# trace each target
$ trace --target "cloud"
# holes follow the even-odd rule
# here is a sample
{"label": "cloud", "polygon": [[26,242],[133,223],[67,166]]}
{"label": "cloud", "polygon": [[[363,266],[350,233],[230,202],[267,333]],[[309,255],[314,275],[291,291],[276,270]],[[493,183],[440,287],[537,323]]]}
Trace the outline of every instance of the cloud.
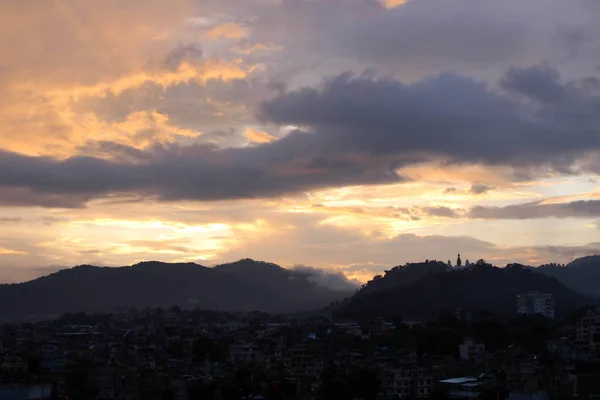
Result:
{"label": "cloud", "polygon": [[23,218],[15,217],[0,217],[0,223],[7,223],[5,224],[12,223],[19,223],[24,221],[24,219]]}
{"label": "cloud", "polygon": [[327,287],[334,290],[345,291],[352,291],[356,289],[360,286],[360,282],[356,280],[347,278],[343,273],[334,271],[317,268],[301,265],[295,265],[292,270],[304,275],[308,275],[310,280],[320,286]]}
{"label": "cloud", "polygon": [[28,157],[0,150],[0,187],[4,188],[1,192],[0,203],[16,205],[34,205],[61,207],[81,207],[90,199],[117,193],[133,193],[166,201],[179,200],[212,200],[271,197],[332,185],[350,185],[368,182],[397,182],[401,180],[393,171],[373,169],[366,161],[351,154],[342,154],[327,157],[305,151],[305,145],[313,139],[305,133],[297,132],[279,141],[252,148],[220,149],[210,145],[197,145],[186,147],[157,145],[146,151],[108,144],[116,160],[80,156],[61,160],[45,157]]}
{"label": "cloud", "polygon": [[[29,78],[57,84],[101,80],[146,66],[150,58],[165,54],[171,44],[166,40],[161,40],[193,11],[193,0],[175,0],[167,4],[159,0],[132,0],[125,3],[118,0],[108,0],[101,3],[85,1],[36,4],[31,1],[7,0],[2,2],[0,17],[0,51],[4,54],[3,66],[16,81]],[[20,37],[19,43],[13,41],[14,37]]]}
{"label": "cloud", "polygon": [[[530,179],[532,173],[550,169],[564,173],[574,172],[575,160],[582,159],[589,153],[597,153],[600,148],[600,120],[594,109],[600,101],[600,92],[595,91],[590,79],[563,84],[554,80],[550,84],[561,86],[569,95],[568,102],[559,104],[547,102],[533,106],[503,94],[471,79],[452,74],[445,74],[408,85],[391,79],[375,79],[368,76],[354,77],[348,73],[326,81],[319,89],[306,88],[281,95],[263,105],[261,109],[263,119],[279,124],[311,127],[323,147],[336,143],[335,152],[359,152],[367,156],[392,157],[397,166],[439,158],[459,163],[520,166],[523,178]],[[544,75],[539,82],[545,82],[546,69],[534,67],[527,72],[528,76]],[[517,92],[528,99],[535,93],[525,91],[523,86],[514,86]],[[514,81],[514,75],[510,71],[504,82]],[[600,170],[600,165],[590,165],[589,170]]]}
{"label": "cloud", "polygon": [[567,88],[560,84],[560,75],[558,71],[547,65],[537,65],[529,68],[511,68],[500,82],[502,87],[506,90],[513,93],[519,94],[525,97],[539,102],[543,104],[554,104],[561,103],[566,100],[569,94]]}
{"label": "cloud", "polygon": [[[38,206],[50,208],[79,208],[84,206],[89,199],[85,194],[77,197],[72,197],[65,193],[41,193],[32,188],[27,187],[11,186],[0,184],[0,206],[4,207],[8,206],[25,207],[29,207]],[[2,153],[0,150],[0,159]]]}
{"label": "cloud", "polygon": [[429,216],[449,218],[454,218],[458,216],[457,211],[448,207],[439,206],[437,207],[423,207],[422,210]]}
{"label": "cloud", "polygon": [[[334,22],[324,25],[313,39],[312,47],[329,57],[336,56],[352,62],[360,62],[370,65],[389,66],[392,71],[411,76],[416,76],[448,70],[467,70],[483,75],[514,65],[522,66],[546,60],[567,65],[577,61],[581,64],[596,65],[600,58],[594,50],[593,42],[599,31],[598,6],[591,0],[577,0],[567,3],[560,0],[533,0],[525,3],[518,0],[495,1],[491,0],[419,0],[415,1],[381,0],[387,10],[363,12],[363,18],[339,18]],[[538,18],[540,8],[546,11],[544,21]],[[347,14],[358,13],[357,7],[350,9]]]}
{"label": "cloud", "polygon": [[11,249],[0,247],[0,256],[20,255],[24,255],[28,253],[22,251]]}
{"label": "cloud", "polygon": [[392,9],[400,6],[405,4],[409,0],[380,0],[380,2],[384,7],[388,9]]}
{"label": "cloud", "polygon": [[[279,95],[261,106],[263,120],[284,126],[291,125],[306,127],[292,132],[277,141],[246,148],[219,148],[208,144],[176,145],[153,145],[141,151],[131,147],[104,143],[113,159],[80,156],[58,160],[46,157],[27,157],[0,151],[0,185],[14,198],[34,195],[26,203],[51,203],[63,195],[70,206],[81,206],[88,199],[116,193],[129,193],[166,200],[211,200],[270,197],[326,187],[402,182],[397,170],[426,161],[444,160],[448,164],[480,164],[492,166],[511,166],[517,173],[512,180],[529,180],[552,172],[572,174],[582,170],[600,171],[600,165],[587,156],[600,153],[600,119],[595,106],[600,103],[600,93],[586,80],[560,84],[570,96],[559,105],[547,102],[533,106],[493,90],[482,83],[452,74],[445,74],[408,85],[395,80],[345,74],[326,81],[320,89],[306,88]],[[529,98],[536,96],[521,85],[514,85],[514,92]],[[526,76],[547,75],[547,70],[533,67]],[[477,194],[492,189],[475,183],[472,189]],[[506,81],[515,81],[510,72]]]}
{"label": "cloud", "polygon": [[470,193],[475,195],[479,195],[484,194],[492,190],[494,190],[494,187],[488,186],[484,184],[478,183],[476,183],[471,186]]}
{"label": "cloud", "polygon": [[214,40],[223,38],[228,39],[241,39],[247,37],[248,35],[247,29],[239,24],[231,22],[220,24],[215,26],[206,31],[205,35],[209,38]]}
{"label": "cloud", "polygon": [[194,255],[199,253],[199,250],[189,246],[192,241],[185,239],[173,239],[169,240],[135,240],[124,243],[125,246],[138,251],[152,252],[156,254],[174,254],[176,255],[181,254],[185,255],[190,254]]}
{"label": "cloud", "polygon": [[278,140],[277,138],[265,132],[259,131],[252,128],[247,128],[245,132],[245,136],[249,142],[262,144],[265,143],[270,143]]}
{"label": "cloud", "polygon": [[547,218],[595,218],[600,216],[600,200],[590,200],[588,201],[578,201],[566,203],[546,204],[542,204],[539,202],[501,207],[490,207],[478,206],[471,209],[468,213],[468,217],[478,219],[512,219],[517,220]]}

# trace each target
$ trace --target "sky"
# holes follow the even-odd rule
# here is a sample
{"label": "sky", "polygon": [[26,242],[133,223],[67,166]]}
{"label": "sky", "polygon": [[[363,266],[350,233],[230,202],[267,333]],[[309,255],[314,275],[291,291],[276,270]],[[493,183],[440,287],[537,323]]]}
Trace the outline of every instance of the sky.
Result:
{"label": "sky", "polygon": [[577,257],[600,253],[600,4],[595,0],[282,0],[2,0],[0,7],[0,282],[19,282],[78,264],[122,266],[145,260],[200,263],[207,266],[248,258],[277,263],[285,267],[309,266],[362,282],[395,265],[427,259],[485,259],[499,266],[514,261],[536,266],[550,262],[565,263]]}

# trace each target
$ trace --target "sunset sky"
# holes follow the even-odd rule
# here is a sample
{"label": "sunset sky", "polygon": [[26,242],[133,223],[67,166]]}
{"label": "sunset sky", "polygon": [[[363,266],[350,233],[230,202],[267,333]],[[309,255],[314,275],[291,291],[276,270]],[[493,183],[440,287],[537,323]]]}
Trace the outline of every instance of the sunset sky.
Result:
{"label": "sunset sky", "polygon": [[427,259],[483,258],[495,264],[567,262],[578,256],[600,253],[600,0],[1,0],[0,9],[0,282],[22,281],[77,264],[121,266],[145,260],[192,261],[209,266],[248,257],[289,266],[304,265],[333,271],[363,281],[396,264]]}

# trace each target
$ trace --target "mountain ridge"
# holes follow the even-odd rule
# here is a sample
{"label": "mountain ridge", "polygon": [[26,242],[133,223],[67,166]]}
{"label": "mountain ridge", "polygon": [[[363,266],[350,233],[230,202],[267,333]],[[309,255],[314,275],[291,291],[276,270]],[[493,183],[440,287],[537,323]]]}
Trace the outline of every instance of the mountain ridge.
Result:
{"label": "mountain ridge", "polygon": [[[334,300],[340,300],[350,294],[321,287],[307,278],[296,279],[294,272],[273,264],[271,274],[277,277],[277,286],[267,283],[263,284],[241,277],[239,271],[226,271],[227,268],[212,268],[193,263],[166,263],[151,261],[123,267],[102,267],[82,265],[56,272],[24,283],[0,285],[0,320],[49,318],[69,312],[109,312],[119,307],[169,307],[175,305],[182,307],[197,307],[221,311],[248,311],[287,312],[306,311],[325,306]],[[246,266],[262,264],[252,260],[246,260]]]}
{"label": "mountain ridge", "polygon": [[565,265],[551,264],[543,265],[535,269],[536,272],[541,273],[547,276],[555,277],[562,282],[568,287],[586,295],[596,297],[600,297],[600,285],[597,284],[600,282],[600,255],[589,256],[578,258]]}
{"label": "mountain ridge", "polygon": [[[495,267],[480,260],[470,269],[448,271],[440,267],[444,264],[436,261],[429,262],[434,268],[416,279],[398,280],[386,285],[382,284],[391,281],[398,272],[411,266],[396,267],[365,285],[352,297],[343,301],[335,312],[338,317],[358,318],[378,316],[382,317],[420,315],[436,312],[443,309],[453,310],[460,309],[464,311],[490,311],[505,315],[516,313],[516,294],[532,291],[539,291],[553,294],[555,301],[555,307],[558,315],[563,315],[569,310],[597,303],[597,301],[575,292],[556,279],[516,264],[511,264],[504,268]],[[374,285],[385,286],[380,290],[368,289]]]}

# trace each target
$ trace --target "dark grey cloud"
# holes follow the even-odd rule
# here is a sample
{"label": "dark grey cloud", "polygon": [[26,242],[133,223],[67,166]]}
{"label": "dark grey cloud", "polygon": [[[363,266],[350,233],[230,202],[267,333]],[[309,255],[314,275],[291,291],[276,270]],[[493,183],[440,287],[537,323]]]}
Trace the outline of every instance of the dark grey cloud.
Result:
{"label": "dark grey cloud", "polygon": [[569,91],[566,87],[561,84],[559,71],[547,65],[537,65],[529,68],[511,68],[500,82],[502,87],[506,90],[510,92],[522,95],[527,98],[535,100],[545,104],[558,104],[567,100]]}
{"label": "dark grey cloud", "polygon": [[507,206],[503,207],[488,207],[478,206],[473,208],[468,212],[467,216],[475,219],[509,219],[518,220],[544,218],[595,218],[600,216],[600,200],[590,200],[588,201],[578,201],[567,203],[548,204],[534,203]]}
{"label": "dark grey cloud", "polygon": [[[306,88],[280,95],[262,105],[259,113],[263,121],[283,125],[299,125],[307,129],[294,131],[278,141],[249,148],[219,148],[215,145],[165,146],[157,145],[144,151],[112,143],[99,143],[88,155],[61,160],[44,157],[30,157],[0,150],[0,204],[80,207],[89,199],[116,193],[153,197],[163,200],[212,200],[271,197],[325,187],[398,182],[404,179],[395,173],[398,168],[418,162],[442,160],[446,162],[514,166],[520,175],[514,179],[529,179],[537,173],[577,173],[576,162],[586,155],[600,152],[600,93],[592,83],[594,79],[563,83],[545,68],[534,67],[528,70],[510,71],[503,80],[503,85],[511,90],[509,94],[500,93],[477,81],[454,74],[444,74],[410,84],[390,79],[377,79],[371,73],[357,77],[346,74],[325,81],[320,88]],[[557,104],[553,89],[548,91],[546,87],[557,85],[566,93]],[[600,164],[588,162],[577,167],[600,172]],[[521,100],[524,96],[535,101],[535,105]],[[486,188],[473,186],[478,192]]]}
{"label": "dark grey cloud", "polygon": [[[331,63],[332,59],[343,59],[346,64],[387,67],[390,72],[414,76],[446,70],[470,70],[482,75],[513,65],[527,65],[548,60],[565,66],[574,63],[592,65],[600,60],[594,38],[598,38],[600,19],[597,2],[587,0],[533,0],[525,2],[517,0],[427,0],[411,1],[393,10],[384,10],[377,0],[345,1],[307,1],[283,0],[280,6],[260,14],[252,34],[259,40],[273,40],[284,45],[289,58],[310,68],[311,56],[320,55],[323,63]],[[540,10],[544,10],[544,18],[539,18]]]}
{"label": "dark grey cloud", "polygon": [[448,194],[457,193],[458,191],[458,189],[453,187],[448,187],[450,188],[445,189],[443,193],[444,194]]}
{"label": "dark grey cloud", "polygon": [[[444,157],[456,162],[514,165],[522,168],[521,172],[526,178],[530,168],[551,168],[563,172],[573,172],[573,162],[587,153],[600,150],[600,115],[596,112],[600,107],[600,93],[590,88],[589,79],[566,83],[560,83],[557,72],[550,73],[548,68],[533,67],[527,70],[511,70],[502,81],[504,86],[512,89],[511,94],[505,95],[471,79],[453,74],[444,74],[409,85],[390,79],[374,79],[368,76],[354,77],[350,74],[344,74],[326,81],[319,89],[306,88],[280,96],[263,104],[261,111],[264,119],[275,123],[308,126],[329,143],[335,143],[342,149],[359,149],[363,154],[393,155],[400,164],[428,157]],[[553,93],[559,89],[569,95],[562,95],[563,101],[557,104]],[[538,101],[535,105],[522,101],[521,97]]]}
{"label": "dark grey cloud", "polygon": [[[13,206],[20,207],[27,207],[38,206],[50,208],[82,208],[90,198],[84,194],[73,196],[54,190],[51,192],[41,192],[31,187],[27,187],[28,183],[25,180],[22,185],[17,186],[0,184],[0,207],[9,207]],[[0,159],[2,153],[0,150]]]}
{"label": "dark grey cloud", "polygon": [[495,189],[493,187],[480,183],[474,183],[471,187],[470,192],[471,194],[478,195],[484,194]]}
{"label": "dark grey cloud", "polygon": [[315,209],[322,209],[331,212],[349,213],[382,216],[404,220],[419,220],[428,217],[478,219],[510,219],[515,220],[557,218],[575,218],[594,219],[600,216],[600,200],[587,200],[562,203],[544,203],[543,201],[499,207],[483,206],[476,206],[469,209],[454,209],[442,206],[434,207],[413,207],[399,208],[395,207],[370,209],[358,207],[346,208],[329,208],[316,205]]}
{"label": "dark grey cloud", "polygon": [[196,60],[202,58],[202,52],[200,48],[194,44],[182,45],[181,44],[169,52],[165,58],[163,62],[164,66],[176,70],[179,65],[184,61],[189,60]]}
{"label": "dark grey cloud", "polygon": [[430,216],[438,217],[451,218],[455,218],[459,216],[456,211],[450,208],[441,206],[439,207],[427,207],[421,208],[421,210]]}
{"label": "dark grey cloud", "polygon": [[328,154],[327,149],[306,147],[312,145],[315,137],[306,133],[294,132],[281,141],[251,148],[220,149],[210,145],[197,145],[188,147],[156,146],[150,151],[141,151],[120,145],[108,144],[105,153],[118,157],[118,162],[91,157],[75,157],[64,160],[58,160],[47,157],[29,157],[0,150],[0,205],[36,205],[48,207],[82,207],[89,199],[117,193],[155,197],[161,200],[213,200],[270,197],[328,186],[396,182],[403,179],[395,174],[393,168],[374,167],[369,160],[357,159],[353,153],[341,152]]}
{"label": "dark grey cloud", "polygon": [[[473,1],[455,0],[423,0],[410,2],[399,8],[356,23],[337,27],[339,35],[331,35],[335,38],[345,38],[331,43],[333,52],[337,46],[344,55],[383,62],[401,62],[428,68],[446,62],[454,66],[472,63],[479,65],[491,64],[526,55],[528,43],[520,40],[529,34],[528,15],[509,15],[505,10],[510,8],[492,0]],[[494,51],[486,51],[490,46]]]}

